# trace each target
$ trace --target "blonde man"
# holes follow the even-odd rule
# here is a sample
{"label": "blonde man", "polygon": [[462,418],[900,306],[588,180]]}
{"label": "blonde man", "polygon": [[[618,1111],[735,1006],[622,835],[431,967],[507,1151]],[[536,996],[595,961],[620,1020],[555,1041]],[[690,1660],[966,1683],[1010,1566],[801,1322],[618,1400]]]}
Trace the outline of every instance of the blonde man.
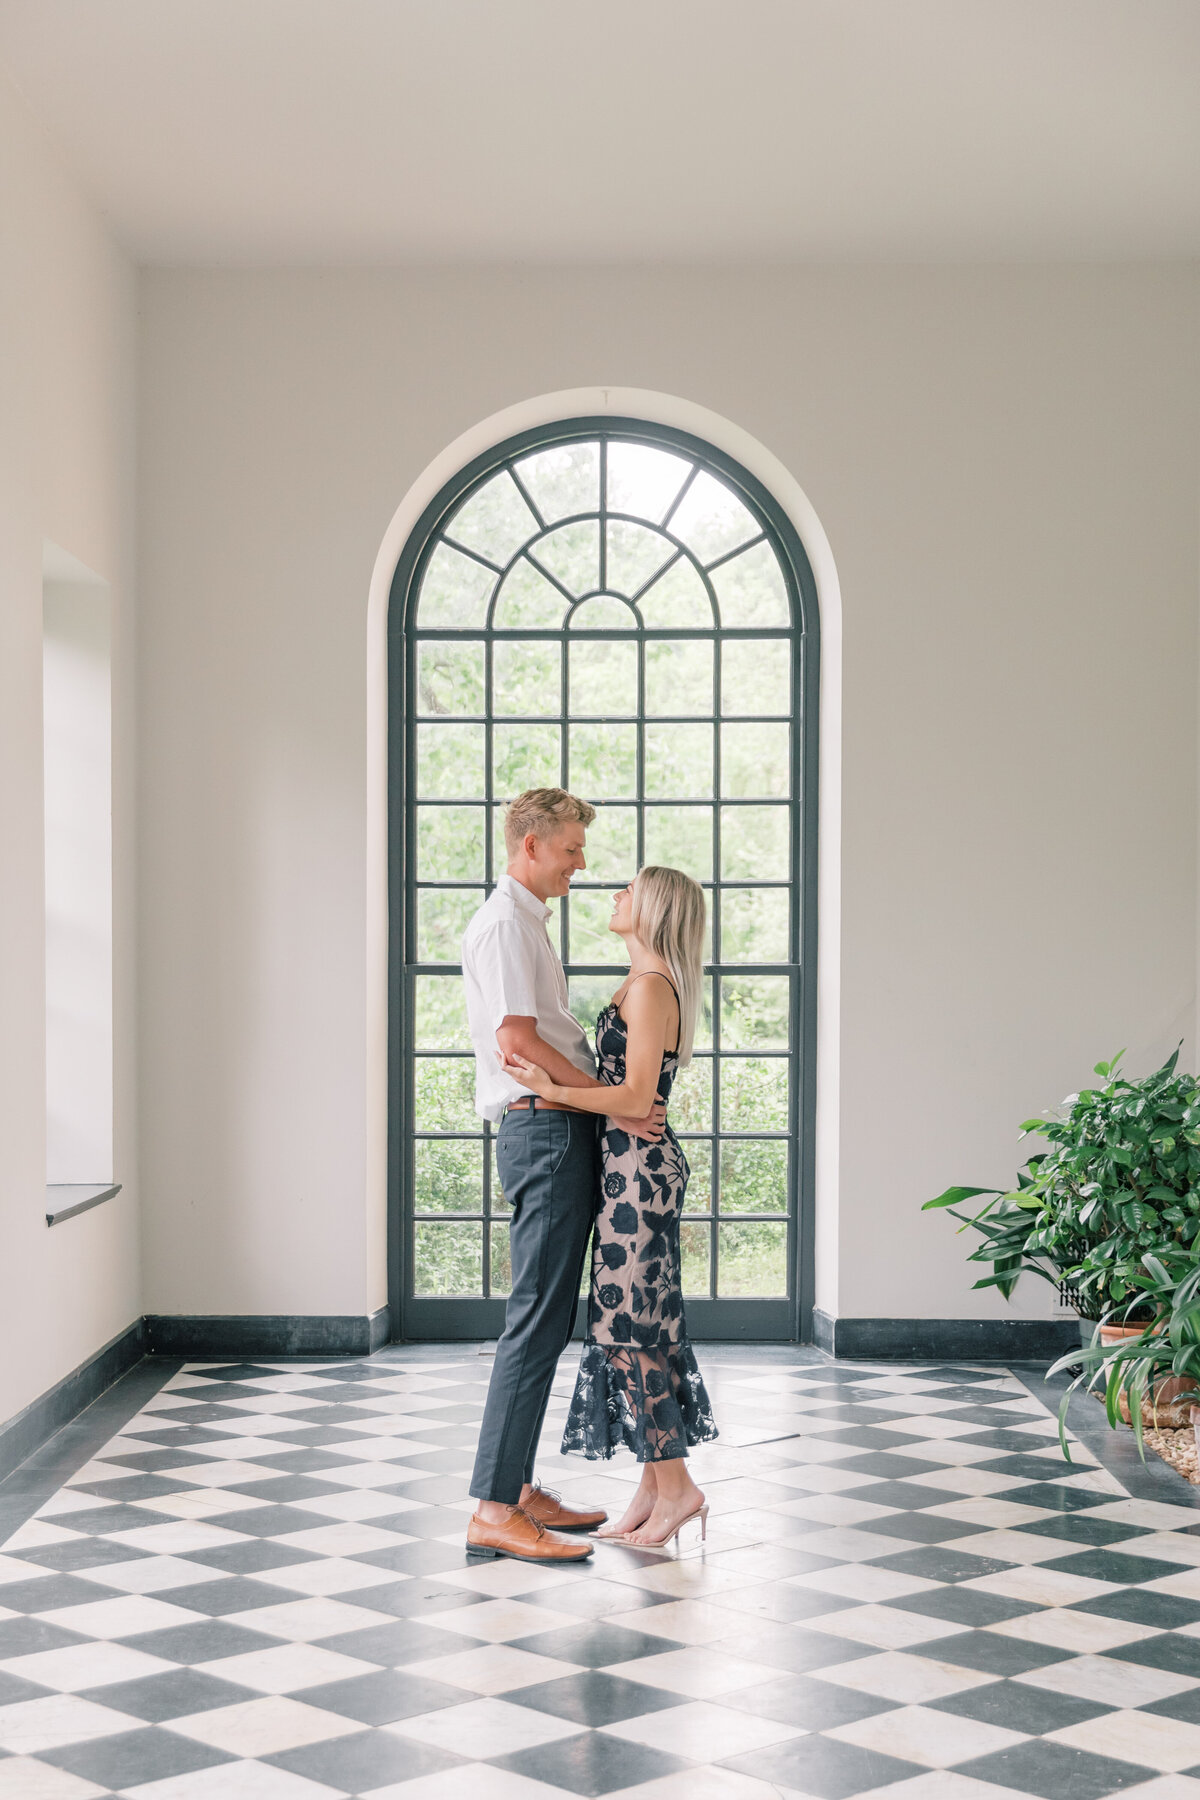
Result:
{"label": "blonde man", "polygon": [[[548,936],[549,900],[567,895],[572,876],[585,869],[585,832],[596,816],[594,807],[560,788],[527,790],[508,806],[504,820],[508,869],[467,927],[462,943],[462,964],[476,1068],[476,1110],[497,1126],[496,1167],[509,1205],[512,1287],[493,1367],[470,1492],[478,1503],[467,1532],[468,1554],[477,1557],[509,1556],[533,1562],[578,1562],[592,1554],[592,1546],[562,1534],[590,1530],[606,1520],[604,1511],[572,1509],[534,1482],[534,1459],[558,1359],[569,1341],[598,1191],[597,1114],[536,1096],[501,1065],[514,1054],[546,1070],[563,1089],[599,1088],[594,1057],[583,1029],[569,1011],[565,974]],[[663,1109],[657,1106],[646,1118],[621,1121],[632,1134],[655,1138],[662,1133]]]}

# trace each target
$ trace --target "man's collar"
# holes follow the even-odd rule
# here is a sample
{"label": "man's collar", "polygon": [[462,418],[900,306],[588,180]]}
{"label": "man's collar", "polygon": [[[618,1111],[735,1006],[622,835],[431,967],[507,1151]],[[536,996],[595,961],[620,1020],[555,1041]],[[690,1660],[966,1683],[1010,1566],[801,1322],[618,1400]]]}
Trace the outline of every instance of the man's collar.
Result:
{"label": "man's collar", "polygon": [[550,920],[551,910],[546,906],[519,880],[504,872],[497,879],[496,887],[510,897],[516,904],[541,920]]}

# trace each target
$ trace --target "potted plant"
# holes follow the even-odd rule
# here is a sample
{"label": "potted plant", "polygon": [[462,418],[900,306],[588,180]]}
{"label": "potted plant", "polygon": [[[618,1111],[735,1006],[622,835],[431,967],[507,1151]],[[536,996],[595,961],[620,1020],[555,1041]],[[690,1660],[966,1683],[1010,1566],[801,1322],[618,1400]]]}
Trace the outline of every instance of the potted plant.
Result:
{"label": "potted plant", "polygon": [[[1022,1272],[1031,1272],[1059,1287],[1083,1318],[1102,1324],[1106,1340],[1139,1334],[1155,1318],[1154,1282],[1147,1284],[1144,1259],[1150,1254],[1180,1275],[1195,1262],[1200,1246],[1200,1084],[1192,1075],[1175,1073],[1178,1051],[1155,1073],[1134,1081],[1118,1070],[1123,1053],[1094,1067],[1100,1083],[1068,1097],[1057,1113],[1023,1122],[1020,1135],[1046,1138],[1050,1148],[1029,1158],[1011,1190],[954,1186],[925,1204],[923,1210],[944,1209],[983,1237],[968,1259],[991,1264],[991,1273],[974,1283],[976,1288],[996,1287],[1009,1299]],[[977,1213],[965,1215],[957,1209],[966,1201],[989,1196]]]}
{"label": "potted plant", "polygon": [[1140,1454],[1144,1457],[1143,1433],[1147,1422],[1157,1429],[1185,1427],[1194,1411],[1189,1401],[1200,1379],[1200,1261],[1195,1256],[1162,1258],[1147,1252],[1138,1284],[1145,1307],[1153,1314],[1150,1322],[1114,1341],[1105,1341],[1098,1328],[1090,1344],[1057,1360],[1047,1375],[1082,1365],[1063,1398],[1059,1412],[1060,1442],[1069,1461],[1065,1430],[1067,1411],[1074,1392],[1083,1384],[1089,1392],[1101,1389],[1110,1425],[1115,1426],[1119,1416],[1133,1426]]}

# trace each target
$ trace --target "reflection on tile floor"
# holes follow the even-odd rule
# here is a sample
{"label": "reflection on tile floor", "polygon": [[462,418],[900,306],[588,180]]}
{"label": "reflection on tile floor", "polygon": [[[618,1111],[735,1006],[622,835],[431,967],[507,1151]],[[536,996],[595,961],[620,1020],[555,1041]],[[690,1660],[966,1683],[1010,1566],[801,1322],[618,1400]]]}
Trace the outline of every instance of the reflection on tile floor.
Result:
{"label": "reflection on tile floor", "polygon": [[[701,1354],[723,1436],[693,1459],[713,1510],[706,1547],[692,1529],[679,1555],[602,1545],[583,1569],[465,1561],[466,1485],[491,1362],[473,1346],[422,1347],[355,1362],[185,1365],[0,1548],[0,1800],[80,1800],[113,1793],[148,1800],[545,1800],[564,1795],[637,1795],[642,1800],[841,1800],[886,1789],[895,1800],[1094,1800],[1119,1792],[1137,1800],[1200,1800],[1200,1510],[1135,1499],[1081,1447],[1065,1465],[1051,1415],[1016,1377],[991,1367],[830,1364],[809,1350]],[[600,1467],[554,1453],[574,1373],[574,1350],[561,1367],[541,1472],[570,1498],[621,1507],[637,1472],[628,1458]]]}

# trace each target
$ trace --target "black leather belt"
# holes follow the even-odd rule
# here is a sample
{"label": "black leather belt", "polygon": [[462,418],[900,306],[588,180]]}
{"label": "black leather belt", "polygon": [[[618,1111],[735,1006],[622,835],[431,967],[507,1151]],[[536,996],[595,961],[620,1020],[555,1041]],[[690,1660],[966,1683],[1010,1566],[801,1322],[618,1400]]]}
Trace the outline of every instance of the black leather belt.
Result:
{"label": "black leather belt", "polygon": [[552,1101],[537,1095],[527,1095],[507,1104],[505,1112],[547,1110],[568,1112],[580,1116],[587,1116],[583,1109]]}

